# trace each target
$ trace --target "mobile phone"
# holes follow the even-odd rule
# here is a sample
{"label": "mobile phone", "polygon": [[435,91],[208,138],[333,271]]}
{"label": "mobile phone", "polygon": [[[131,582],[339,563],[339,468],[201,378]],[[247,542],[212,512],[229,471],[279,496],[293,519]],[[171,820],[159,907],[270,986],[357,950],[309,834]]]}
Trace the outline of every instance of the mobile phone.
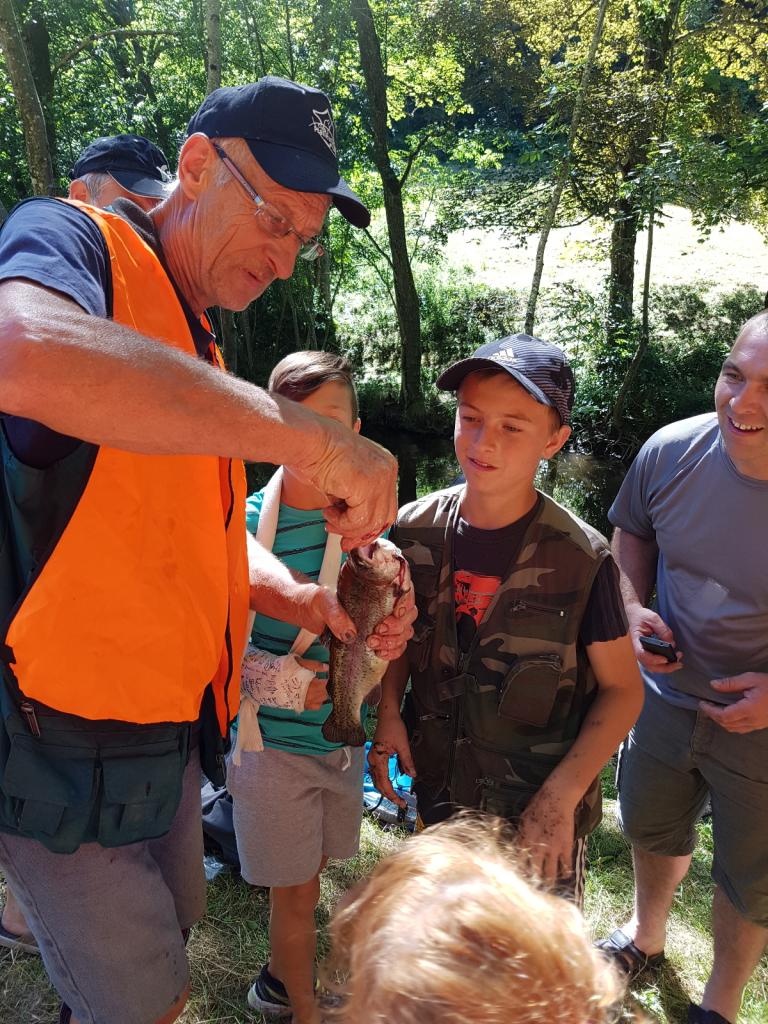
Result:
{"label": "mobile phone", "polygon": [[647,652],[665,657],[668,662],[672,663],[677,660],[675,646],[669,642],[661,639],[655,635],[640,635],[639,640],[641,645]]}

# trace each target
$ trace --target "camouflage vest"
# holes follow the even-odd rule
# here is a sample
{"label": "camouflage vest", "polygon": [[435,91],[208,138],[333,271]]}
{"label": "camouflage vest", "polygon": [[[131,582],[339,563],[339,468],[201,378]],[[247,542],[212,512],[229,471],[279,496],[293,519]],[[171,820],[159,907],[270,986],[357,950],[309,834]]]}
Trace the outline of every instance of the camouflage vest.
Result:
{"label": "camouflage vest", "polygon": [[[574,743],[598,686],[578,634],[595,575],[609,550],[603,536],[546,496],[526,532],[514,563],[506,568],[497,591],[466,653],[458,647],[454,604],[453,545],[463,488],[456,487],[434,493],[402,508],[392,535],[410,564],[419,614],[408,653],[412,683],[404,711],[420,786],[435,797],[446,789],[455,805],[482,809],[514,821]],[[599,823],[601,812],[599,780],[595,780],[576,811],[576,837],[588,834]]]}

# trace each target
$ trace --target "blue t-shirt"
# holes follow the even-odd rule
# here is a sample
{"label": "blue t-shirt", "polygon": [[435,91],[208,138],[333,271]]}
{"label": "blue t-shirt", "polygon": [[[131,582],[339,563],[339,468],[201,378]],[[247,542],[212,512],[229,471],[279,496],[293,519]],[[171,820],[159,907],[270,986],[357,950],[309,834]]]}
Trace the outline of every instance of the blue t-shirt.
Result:
{"label": "blue t-shirt", "polygon": [[[73,205],[52,198],[40,197],[24,201],[16,206],[0,230],[0,281],[21,278],[51,289],[73,300],[88,314],[104,318],[111,315],[112,287],[107,247],[104,237],[92,218]],[[32,467],[43,469],[71,453],[81,441],[24,418],[4,415],[0,411],[0,417],[12,450],[20,461]],[[117,200],[113,209],[126,219],[162,257],[152,221],[131,201]],[[177,295],[188,322],[197,351],[202,357],[210,347],[213,337],[201,324],[178,291]]]}
{"label": "blue t-shirt", "polygon": [[[288,567],[299,571],[313,581],[317,581],[325,550],[327,534],[321,510],[300,510],[280,503],[275,539],[272,549],[273,554]],[[300,712],[262,706],[259,712],[259,723],[265,747],[283,750],[297,754],[324,755],[340,748],[340,744],[329,743],[322,735],[321,727],[331,713],[332,706],[329,699],[320,709]],[[250,638],[255,646],[276,655],[287,654],[300,630],[297,626],[257,613]],[[246,522],[248,530],[256,534],[263,501],[263,490],[250,495],[246,503]],[[329,659],[328,649],[316,641],[305,653],[303,657],[327,663]],[[363,721],[368,709],[363,707]]]}
{"label": "blue t-shirt", "polygon": [[671,704],[697,709],[699,698],[726,704],[742,696],[719,693],[710,686],[710,680],[753,671],[768,672],[768,547],[763,540],[768,514],[768,481],[749,478],[738,472],[725,450],[716,415],[710,413],[665,426],[646,442],[633,463],[610,510],[609,519],[616,526],[646,540],[655,540],[659,550],[656,583],[658,613],[673,631],[677,645],[684,655],[683,668],[667,675],[641,670],[646,683]]}

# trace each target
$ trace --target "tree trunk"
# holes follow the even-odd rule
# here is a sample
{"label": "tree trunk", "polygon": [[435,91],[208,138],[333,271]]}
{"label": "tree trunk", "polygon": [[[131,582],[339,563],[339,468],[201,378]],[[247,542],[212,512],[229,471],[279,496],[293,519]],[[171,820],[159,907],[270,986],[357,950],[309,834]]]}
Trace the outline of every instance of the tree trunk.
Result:
{"label": "tree trunk", "polygon": [[207,94],[221,86],[221,38],[220,23],[221,17],[220,0],[206,0],[206,56]]}
{"label": "tree trunk", "polygon": [[[655,182],[651,188],[649,203],[647,243],[643,283],[641,327],[638,345],[617,394],[611,414],[611,422],[615,432],[621,430],[627,400],[650,342],[649,318],[651,273],[657,201],[657,188]],[[674,36],[680,12],[682,0],[672,0],[668,16],[664,23],[656,45],[650,41],[646,48],[646,65],[659,74],[663,72],[665,76],[665,95],[660,118],[658,137],[663,140],[666,136],[667,120],[671,101],[674,65]]]}
{"label": "tree trunk", "polygon": [[420,308],[408,251],[401,183],[394,171],[389,158],[388,140],[386,79],[382,62],[380,43],[368,0],[351,0],[351,13],[356,26],[362,67],[366,85],[373,142],[373,158],[381,179],[393,270],[396,309],[401,345],[401,404],[407,417],[418,420],[423,415],[424,407],[420,376],[421,364]]}
{"label": "tree trunk", "polygon": [[[608,312],[606,330],[608,341],[612,342],[627,329],[633,313],[634,257],[637,235],[644,211],[648,209],[648,204],[625,195],[619,200],[614,220],[611,243]],[[643,28],[644,66],[650,81],[659,84],[663,73],[667,72],[666,85],[668,94],[671,84],[674,31],[680,12],[682,0],[669,0],[669,5],[663,17],[651,19]],[[636,139],[631,157],[620,169],[625,184],[638,169],[647,166],[653,136],[665,123],[665,113],[668,102],[665,98],[660,121],[650,115],[640,137]],[[653,209],[648,216],[653,217]]]}
{"label": "tree trunk", "polygon": [[50,38],[44,12],[36,2],[29,6],[25,15],[21,14],[21,7],[17,7],[18,15],[24,19],[21,29],[23,42],[28,56],[30,67],[39,97],[45,123],[48,146],[52,161],[55,166],[57,128],[52,108],[54,84],[54,76],[51,63]]}
{"label": "tree trunk", "polygon": [[580,122],[585,98],[588,89],[597,50],[602,34],[605,16],[609,0],[601,0],[589,50],[573,109],[565,155],[558,172],[554,189],[546,210],[537,249],[534,273],[526,311],[525,332],[531,336],[534,329],[536,308],[543,271],[545,250],[550,232],[554,224],[561,197],[568,179],[573,147]]}
{"label": "tree trunk", "polygon": [[632,198],[623,197],[618,201],[611,238],[607,328],[608,342],[614,342],[627,327],[632,318],[633,304],[635,246],[639,227],[640,213]]}
{"label": "tree trunk", "polygon": [[54,175],[43,110],[32,73],[28,57],[19,28],[12,0],[0,0],[0,45],[4,53],[9,76],[23,126],[29,171],[35,194],[53,195],[55,191]]}

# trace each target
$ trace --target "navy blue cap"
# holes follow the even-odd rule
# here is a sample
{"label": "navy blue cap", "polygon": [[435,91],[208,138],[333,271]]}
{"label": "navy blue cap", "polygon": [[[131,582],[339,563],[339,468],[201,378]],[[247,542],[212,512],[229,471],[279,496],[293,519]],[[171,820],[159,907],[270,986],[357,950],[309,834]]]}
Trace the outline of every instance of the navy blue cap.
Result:
{"label": "navy blue cap", "polygon": [[246,141],[255,158],[267,174],[285,188],[303,192],[328,194],[342,215],[356,227],[364,228],[370,224],[370,212],[340,175],[337,158],[335,130],[330,101],[322,91],[275,76],[266,76],[252,84],[219,88],[208,95],[188,123],[188,135],[200,132],[211,138],[238,137]]}
{"label": "navy blue cap", "polygon": [[108,173],[125,189],[138,195],[161,199],[168,195],[173,180],[168,167],[168,161],[161,149],[144,137],[130,134],[124,134],[98,138],[85,147],[69,173],[70,181],[89,173]]}
{"label": "navy blue cap", "polygon": [[572,370],[565,354],[558,346],[525,334],[516,334],[480,346],[471,356],[455,363],[441,373],[437,380],[437,387],[447,391],[456,391],[465,377],[476,370],[489,369],[504,369],[539,402],[557,410],[563,425],[568,425],[574,400],[575,382]]}

